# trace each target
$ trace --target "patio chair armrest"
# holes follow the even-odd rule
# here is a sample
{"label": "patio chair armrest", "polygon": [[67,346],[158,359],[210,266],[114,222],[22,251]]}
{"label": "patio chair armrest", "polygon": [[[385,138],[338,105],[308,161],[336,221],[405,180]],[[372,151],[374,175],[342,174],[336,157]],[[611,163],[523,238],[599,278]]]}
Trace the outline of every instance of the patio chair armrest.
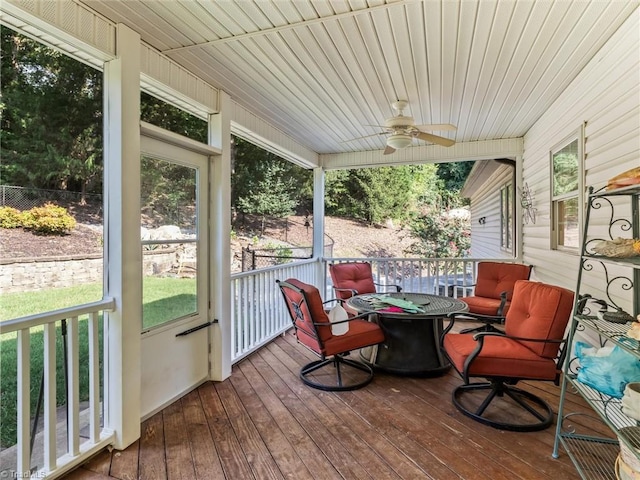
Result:
{"label": "patio chair armrest", "polygon": [[334,292],[350,292],[352,297],[353,296],[358,295],[358,291],[356,289],[340,288],[333,286]]}
{"label": "patio chair armrest", "polygon": [[503,312],[507,302],[509,293],[508,291],[504,291],[500,293],[500,296],[501,302],[497,310],[497,316],[502,317],[503,317]]}
{"label": "patio chair armrest", "polygon": [[403,290],[402,289],[399,285],[395,284],[383,284],[375,282],[373,284],[379,287],[391,289],[395,289],[397,293],[399,293]]}
{"label": "patio chair armrest", "polygon": [[448,334],[454,325],[456,318],[459,314],[461,316],[464,314],[455,313],[451,313],[453,314],[448,314],[447,316],[450,320],[449,324],[446,326],[440,336],[439,341],[439,346],[440,350],[444,352],[444,339],[446,335],[447,334]]}
{"label": "patio chair armrest", "polygon": [[368,319],[372,314],[376,314],[373,312],[364,312],[362,313],[344,320],[329,323],[325,322],[313,322],[313,325],[318,326],[328,326],[335,325],[348,322],[359,319]]}
{"label": "patio chair armrest", "polygon": [[511,336],[497,332],[479,332],[472,337],[477,343],[476,347],[467,358],[464,364],[462,375],[465,384],[469,384],[469,377],[468,372],[471,365],[482,351],[484,344],[484,339],[489,336],[493,336],[511,339],[518,341],[522,341],[544,343],[554,343],[561,344],[566,342],[566,339],[538,339],[519,337]]}
{"label": "patio chair armrest", "polygon": [[457,315],[464,317],[476,319],[484,323],[495,323],[503,325],[505,323],[506,317],[502,315],[488,315],[466,312]]}
{"label": "patio chair armrest", "polygon": [[483,342],[483,337],[490,336],[497,336],[514,340],[518,341],[522,341],[544,343],[564,343],[567,339],[539,339],[523,337],[510,336],[502,333],[496,332],[478,332],[473,336],[474,340]]}
{"label": "patio chair armrest", "polygon": [[342,305],[346,302],[346,300],[341,298],[336,298],[338,297],[330,299],[329,299],[322,302],[323,305],[334,302],[336,302]]}

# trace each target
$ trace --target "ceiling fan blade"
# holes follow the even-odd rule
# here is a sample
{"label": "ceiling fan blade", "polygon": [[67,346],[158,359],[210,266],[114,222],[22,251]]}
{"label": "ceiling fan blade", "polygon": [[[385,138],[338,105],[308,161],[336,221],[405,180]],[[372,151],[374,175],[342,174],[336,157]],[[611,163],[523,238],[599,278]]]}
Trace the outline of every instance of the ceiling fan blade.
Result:
{"label": "ceiling fan blade", "polygon": [[417,125],[414,127],[421,130],[438,131],[448,131],[457,130],[457,127],[451,124],[427,124],[425,125]]}
{"label": "ceiling fan blade", "polygon": [[358,137],[343,141],[339,142],[340,143],[345,143],[363,139],[376,136],[383,135],[387,134],[387,132],[379,132],[377,133],[360,137]]}
{"label": "ceiling fan blade", "polygon": [[383,155],[386,155],[394,153],[397,150],[392,147],[388,145],[387,145],[383,153]]}
{"label": "ceiling fan blade", "polygon": [[416,138],[447,147],[449,147],[455,144],[455,141],[442,137],[423,132],[421,132],[416,135]]}

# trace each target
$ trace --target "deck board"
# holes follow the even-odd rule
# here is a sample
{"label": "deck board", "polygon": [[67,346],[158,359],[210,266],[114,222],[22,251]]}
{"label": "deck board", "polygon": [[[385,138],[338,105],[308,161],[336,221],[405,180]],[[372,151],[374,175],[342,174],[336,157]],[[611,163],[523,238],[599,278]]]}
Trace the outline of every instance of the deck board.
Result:
{"label": "deck board", "polygon": [[[102,452],[66,477],[72,480],[95,478],[190,479],[312,479],[331,480],[348,479],[525,480],[579,479],[579,475],[565,452],[561,450],[560,459],[551,458],[555,425],[541,432],[522,433],[501,431],[482,425],[461,414],[451,403],[451,391],[462,382],[454,371],[432,378],[401,377],[378,372],[370,385],[352,392],[324,392],[304,386],[298,376],[300,367],[315,357],[288,334],[277,339],[235,365],[230,378],[222,382],[207,382],[144,422],[141,439],[124,451]],[[523,382],[522,387],[546,399],[557,410],[560,387],[544,382]],[[572,409],[587,413],[591,410],[578,395],[570,394],[566,397]],[[594,421],[577,417],[577,422],[606,431]]]}
{"label": "deck board", "polygon": [[140,480],[147,480],[158,479],[162,480],[167,478],[167,464],[165,454],[163,413],[159,412],[141,424],[141,435],[139,451],[139,476]]}

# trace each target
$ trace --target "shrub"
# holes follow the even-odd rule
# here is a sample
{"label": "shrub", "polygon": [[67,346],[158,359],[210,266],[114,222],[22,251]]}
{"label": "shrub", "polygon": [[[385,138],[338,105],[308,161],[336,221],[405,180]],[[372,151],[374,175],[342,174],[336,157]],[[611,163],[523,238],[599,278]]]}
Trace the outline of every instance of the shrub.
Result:
{"label": "shrub", "polygon": [[470,226],[468,218],[461,218],[451,217],[445,212],[439,212],[432,208],[427,208],[423,213],[413,216],[409,224],[409,230],[418,239],[409,249],[409,254],[431,258],[452,258],[468,256],[470,246]]}
{"label": "shrub", "polygon": [[14,208],[10,207],[0,207],[0,228],[15,228],[23,226],[23,214],[18,210]]}
{"label": "shrub", "polygon": [[76,223],[75,219],[68,213],[66,209],[51,203],[48,203],[41,207],[35,207],[23,214],[24,219],[23,224],[24,228],[34,231],[36,233],[47,235],[60,235],[68,233],[75,227]]}

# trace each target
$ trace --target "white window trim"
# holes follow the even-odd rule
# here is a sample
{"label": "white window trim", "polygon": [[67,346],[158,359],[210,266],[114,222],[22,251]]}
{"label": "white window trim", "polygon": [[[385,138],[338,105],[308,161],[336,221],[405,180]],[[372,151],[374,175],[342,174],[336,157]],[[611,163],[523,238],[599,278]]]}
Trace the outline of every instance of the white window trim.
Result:
{"label": "white window trim", "polygon": [[[500,249],[505,252],[513,253],[514,249],[515,226],[514,191],[514,187],[513,182],[505,182],[500,188],[500,235],[501,239],[500,244]],[[503,204],[505,196],[504,195],[505,189],[506,191],[507,206],[509,217],[505,218],[504,213],[505,209]],[[509,241],[506,246],[504,243],[504,232],[507,231]],[[510,218],[511,222],[511,227],[509,230],[508,222]]]}
{"label": "white window trim", "polygon": [[[550,205],[550,248],[556,251],[576,255],[580,254],[580,245],[582,245],[582,226],[584,217],[585,193],[585,177],[584,158],[585,146],[584,123],[581,126],[552,147],[549,153]],[[563,245],[558,245],[557,217],[557,201],[574,197],[574,193],[555,196],[553,194],[553,184],[554,180],[553,169],[553,155],[577,139],[578,141],[578,186],[577,190],[578,208],[578,247],[567,247]]]}

